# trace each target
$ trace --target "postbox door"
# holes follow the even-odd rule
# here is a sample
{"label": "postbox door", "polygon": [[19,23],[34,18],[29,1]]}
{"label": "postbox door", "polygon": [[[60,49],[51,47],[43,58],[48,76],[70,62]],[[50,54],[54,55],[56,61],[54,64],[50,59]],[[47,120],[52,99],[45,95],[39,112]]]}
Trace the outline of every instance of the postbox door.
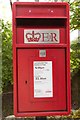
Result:
{"label": "postbox door", "polygon": [[[63,110],[63,111],[67,109],[67,105],[66,96],[67,92],[66,83],[66,70],[67,72],[66,63],[66,50],[65,48],[51,49],[52,48],[44,49],[40,49],[42,48],[36,49],[28,49],[24,48],[26,49],[17,49],[17,58],[18,68],[17,66],[18,76],[17,80],[18,86],[17,92],[18,104],[18,111],[21,112],[25,112],[34,111],[32,112],[39,111],[46,111]],[[40,55],[41,51],[45,51],[45,55]],[[35,77],[37,73],[38,74],[37,78],[38,82],[37,84],[36,81]],[[45,88],[43,84],[47,85],[46,86],[46,88]],[[47,64],[45,65],[41,65],[40,67],[40,64]],[[43,92],[43,91],[47,91],[47,93],[44,92],[44,95]],[[44,72],[45,74],[44,76],[43,74]],[[42,93],[38,93],[41,92],[42,90]],[[35,91],[38,90],[37,92]],[[44,83],[43,81],[44,79]],[[42,74],[41,73],[42,71]],[[42,76],[42,79],[41,77]]]}

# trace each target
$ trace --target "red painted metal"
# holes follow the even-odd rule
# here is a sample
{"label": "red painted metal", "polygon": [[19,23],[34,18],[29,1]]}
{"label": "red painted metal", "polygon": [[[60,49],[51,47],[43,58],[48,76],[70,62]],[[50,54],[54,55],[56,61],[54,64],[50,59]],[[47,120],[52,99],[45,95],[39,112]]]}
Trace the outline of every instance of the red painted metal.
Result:
{"label": "red painted metal", "polygon": [[[13,4],[13,69],[14,89],[14,112],[15,116],[40,116],[61,115],[66,115],[70,113],[71,105],[71,101],[70,74],[70,42],[69,37],[70,39],[69,30],[69,7],[68,3],[63,2],[43,3],[37,3],[17,2]],[[33,74],[33,61],[52,61],[53,71],[52,69],[53,79],[53,97],[49,98],[34,98],[34,94],[33,89],[34,91]],[[36,44],[25,44],[24,41],[24,29],[59,29],[60,31],[60,43],[56,44],[51,44],[53,43],[43,44],[38,43]],[[45,49],[46,51],[46,57],[39,57],[39,50],[41,49]]]}

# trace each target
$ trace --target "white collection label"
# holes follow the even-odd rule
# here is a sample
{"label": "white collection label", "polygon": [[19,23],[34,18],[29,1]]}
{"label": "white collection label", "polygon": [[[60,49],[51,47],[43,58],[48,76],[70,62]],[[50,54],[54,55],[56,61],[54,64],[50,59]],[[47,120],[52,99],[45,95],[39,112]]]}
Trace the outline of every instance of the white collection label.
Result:
{"label": "white collection label", "polygon": [[33,62],[34,72],[34,98],[40,98],[49,97],[53,97],[53,86],[52,71],[52,61],[35,61]]}

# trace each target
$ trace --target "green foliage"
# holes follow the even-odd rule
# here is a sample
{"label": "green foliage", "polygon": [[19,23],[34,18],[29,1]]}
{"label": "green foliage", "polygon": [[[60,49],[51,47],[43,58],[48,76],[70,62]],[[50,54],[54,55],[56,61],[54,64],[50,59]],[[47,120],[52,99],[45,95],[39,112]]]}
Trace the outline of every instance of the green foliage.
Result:
{"label": "green foliage", "polygon": [[[73,41],[71,44],[71,57],[70,61],[71,65],[71,72],[72,78],[75,74],[76,73],[80,70],[80,37],[78,37],[77,40]],[[72,2],[70,2],[70,15],[71,13],[70,18],[70,26],[71,30],[78,30],[79,29],[80,31],[80,0],[75,0]]]}
{"label": "green foliage", "polygon": [[68,116],[71,118],[80,118],[80,108],[78,110],[74,110],[70,113],[72,114]]}
{"label": "green foliage", "polygon": [[76,40],[72,42],[71,47],[71,61],[70,59],[71,65],[71,72],[72,76],[74,76],[76,72],[77,73],[80,69],[80,42],[79,44],[80,36],[79,39]]}
{"label": "green foliage", "polygon": [[1,30],[2,36],[2,79],[3,89],[7,88],[8,84],[12,83],[12,39],[11,24],[8,22],[4,23],[3,19],[2,21],[2,32]]}
{"label": "green foliage", "polygon": [[1,32],[2,28],[1,23],[1,19],[0,21],[0,94],[2,91],[2,41]]}
{"label": "green foliage", "polygon": [[51,116],[47,117],[48,119],[49,120],[67,120],[76,119],[80,118],[80,108],[77,110],[72,110],[70,115],[66,116]]}
{"label": "green foliage", "polygon": [[80,0],[74,0],[74,2],[71,2],[70,5],[70,14],[71,12],[70,19],[70,28],[73,30],[79,29],[80,31]]}

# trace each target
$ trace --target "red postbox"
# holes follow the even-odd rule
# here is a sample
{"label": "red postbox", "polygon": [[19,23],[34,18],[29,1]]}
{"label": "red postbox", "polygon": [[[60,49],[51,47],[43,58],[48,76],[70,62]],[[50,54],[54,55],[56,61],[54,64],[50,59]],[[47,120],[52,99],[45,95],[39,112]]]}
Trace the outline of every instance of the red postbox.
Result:
{"label": "red postbox", "polygon": [[17,2],[13,4],[13,70],[14,76],[13,74],[14,80],[14,114],[17,116],[39,116],[62,115],[66,115],[70,113],[70,106],[71,102],[70,91],[70,54],[69,33],[69,8],[68,3],[62,2],[64,3],[59,3],[55,2],[51,3],[37,3]]}

